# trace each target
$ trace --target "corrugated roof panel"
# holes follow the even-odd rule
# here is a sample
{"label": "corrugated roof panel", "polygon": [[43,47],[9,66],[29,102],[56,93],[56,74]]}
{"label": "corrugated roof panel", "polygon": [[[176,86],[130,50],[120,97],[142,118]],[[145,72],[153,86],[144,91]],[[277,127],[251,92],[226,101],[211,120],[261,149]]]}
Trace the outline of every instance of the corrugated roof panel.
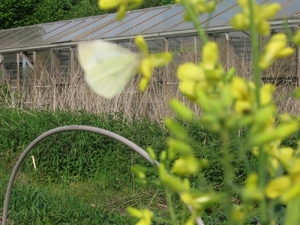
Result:
{"label": "corrugated roof panel", "polygon": [[[187,23],[183,21],[184,9],[181,5],[171,5],[167,6],[130,11],[122,22],[116,21],[116,14],[101,15],[93,17],[49,23],[0,31],[0,51],[17,51],[18,48],[40,48],[64,44],[67,46],[69,41],[71,45],[79,41],[97,39],[110,39],[127,40],[139,34],[141,34],[154,37],[169,32],[173,34],[179,33],[183,35],[188,32],[195,31],[194,25],[190,22]],[[203,26],[215,27],[216,30],[220,29],[225,25],[229,25],[229,21],[233,15],[241,10],[237,5],[236,0],[223,0],[218,4],[215,12],[209,18],[207,15],[199,16],[199,20],[201,21]],[[282,5],[282,9],[276,17],[276,19],[289,18],[300,14],[300,7],[299,0],[258,0],[259,3],[263,4],[267,3],[278,2]]]}
{"label": "corrugated roof panel", "polygon": [[50,23],[48,27],[46,28],[45,29],[46,33],[48,33],[52,32],[57,29],[65,25],[68,21],[60,21],[58,22]]}
{"label": "corrugated roof panel", "polygon": [[45,40],[45,35],[47,34],[47,30],[50,26],[45,25],[41,25],[36,27],[36,32],[32,33],[29,37],[28,35],[27,45],[29,46],[37,44],[41,45]]}
{"label": "corrugated roof panel", "polygon": [[300,12],[300,4],[299,0],[257,0],[258,3],[263,4],[269,3],[267,4],[274,3],[280,3],[281,7],[281,9],[279,13],[278,12],[274,19],[279,19],[290,18],[294,16],[296,14]]}
{"label": "corrugated roof panel", "polygon": [[[213,15],[206,14],[199,16],[199,20],[201,24],[205,27],[210,26],[208,27],[215,26],[219,26],[228,24],[233,14],[232,10],[236,10],[234,8],[239,9],[236,11],[240,11],[239,7],[237,7],[237,3],[236,2],[232,3],[227,1],[226,2],[222,1],[217,6],[216,10],[211,14]],[[176,31],[184,29],[192,29],[195,27],[194,26],[191,22],[187,23],[180,18],[179,23],[173,26],[168,30],[171,31]]]}
{"label": "corrugated roof panel", "polygon": [[163,14],[162,14],[155,18],[155,23],[152,22],[152,24],[150,23],[151,26],[149,27],[145,27],[145,29],[141,32],[142,34],[157,33],[168,31],[169,31],[170,27],[174,26],[174,25],[179,23],[179,21],[183,19],[184,9],[182,6],[178,5],[175,5],[177,6],[171,8]]}
{"label": "corrugated roof panel", "polygon": [[[171,7],[162,7],[155,9],[150,9],[144,17],[139,20],[135,21],[134,27],[130,29],[128,29],[118,34],[120,36],[127,36],[132,35],[134,29],[134,33],[141,34],[145,34],[148,29],[159,24],[163,23],[169,18],[182,11],[182,7],[181,9],[179,9],[173,6],[169,6]],[[171,8],[175,8],[173,9],[171,11]]]}
{"label": "corrugated roof panel", "polygon": [[[83,22],[83,20],[73,20],[75,21],[70,21],[66,23],[60,27],[56,29],[51,32],[49,32],[43,36],[43,39],[46,40],[48,39],[51,40],[51,38],[58,39],[59,34],[60,35],[64,35],[64,33],[68,32],[68,31],[73,29],[74,27]],[[50,40],[49,42],[51,42]]]}
{"label": "corrugated roof panel", "polygon": [[23,31],[25,32],[21,34],[23,35],[19,35],[16,40],[12,40],[12,41],[5,43],[8,45],[5,47],[10,48],[15,48],[19,46],[22,47],[30,45],[28,43],[33,39],[37,40],[41,40],[42,36],[43,33],[40,32],[41,28],[41,26],[33,26],[29,28],[31,29],[27,29]]}
{"label": "corrugated roof panel", "polygon": [[8,36],[9,39],[5,41],[5,47],[8,48],[13,48],[19,46],[23,46],[23,43],[25,43],[21,40],[26,39],[27,35],[28,36],[33,32],[36,30],[36,26],[31,26],[24,28],[19,30],[21,31],[16,32],[12,32],[12,35]]}
{"label": "corrugated roof panel", "polygon": [[4,35],[0,42],[0,45],[4,47],[7,46],[7,41],[11,40],[12,38],[17,37],[17,35],[23,32],[25,28],[18,28],[14,29],[11,29],[3,32],[4,34]]}
{"label": "corrugated roof panel", "polygon": [[297,6],[295,6],[295,2],[291,0],[289,1],[286,2],[288,3],[282,3],[282,10],[277,14],[276,18],[279,19],[287,18],[298,14],[300,13],[300,1],[299,1]]}
{"label": "corrugated roof panel", "polygon": [[[137,19],[142,19],[142,15],[143,17],[145,15],[145,11],[139,10],[134,13],[131,13],[126,16],[123,20],[122,22],[115,20],[105,26],[101,29],[99,29],[92,33],[88,36],[83,37],[77,40],[82,40],[97,39],[107,37],[115,37],[120,29],[127,29],[133,25],[134,25],[134,20]],[[104,34],[108,33],[111,32],[111,34],[110,35],[106,35]],[[134,32],[133,35],[136,33],[133,31]]]}
{"label": "corrugated roof panel", "polygon": [[[137,34],[142,34],[145,29],[145,28],[153,26],[153,24],[155,24],[161,22],[162,18],[162,17],[169,8],[158,8],[154,10],[150,10],[141,17],[140,17],[132,22],[132,26],[127,29],[122,29],[118,32],[118,36],[128,36],[132,35],[133,31]],[[109,35],[109,33],[106,34]]]}
{"label": "corrugated roof panel", "polygon": [[115,15],[109,14],[110,15],[106,15],[99,17],[93,17],[83,20],[83,23],[73,28],[73,29],[66,33],[58,40],[55,42],[61,42],[72,41],[83,36],[89,36],[90,33],[94,32],[94,30],[99,29],[104,26],[108,23],[115,19]]}

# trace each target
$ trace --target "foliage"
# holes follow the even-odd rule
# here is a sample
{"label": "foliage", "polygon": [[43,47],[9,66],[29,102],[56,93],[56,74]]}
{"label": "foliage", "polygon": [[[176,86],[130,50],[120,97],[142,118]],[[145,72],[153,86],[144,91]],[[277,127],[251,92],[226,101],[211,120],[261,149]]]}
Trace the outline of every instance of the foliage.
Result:
{"label": "foliage", "polygon": [[[55,193],[52,186],[51,189],[43,187],[35,188],[29,185],[18,184],[14,186],[13,193],[11,200],[11,204],[9,221],[15,224],[75,224],[99,224],[99,220],[103,222],[101,224],[133,224],[133,219],[127,216],[123,216],[119,214],[105,211],[105,208],[98,207],[83,201],[79,198],[66,191],[64,192],[58,189]],[[1,202],[4,202],[3,195],[0,196]]]}
{"label": "foliage", "polygon": [[[179,66],[177,70],[177,76],[180,81],[179,90],[188,100],[202,109],[202,115],[194,115],[193,111],[177,99],[171,99],[169,103],[176,115],[186,123],[194,124],[207,130],[209,134],[215,135],[216,139],[220,143],[215,149],[217,157],[221,157],[221,167],[216,169],[222,171],[224,188],[217,190],[200,189],[192,185],[194,177],[203,177],[205,169],[209,166],[215,166],[213,158],[201,158],[192,143],[191,136],[186,128],[176,120],[166,117],[165,124],[172,135],[167,141],[168,148],[158,155],[152,148],[148,148],[148,153],[153,160],[158,160],[153,169],[140,166],[133,166],[133,171],[140,182],[145,184],[153,182],[164,189],[170,217],[165,223],[178,224],[178,220],[185,221],[185,225],[190,225],[195,223],[202,224],[201,217],[205,216],[205,211],[215,205],[219,205],[225,216],[226,224],[244,224],[253,218],[258,218],[260,224],[299,224],[300,217],[297,213],[300,206],[300,160],[298,143],[294,148],[285,145],[287,139],[299,129],[299,118],[288,114],[279,115],[277,108],[271,97],[276,87],[270,84],[261,85],[261,74],[271,66],[277,59],[286,58],[294,54],[295,50],[289,43],[300,45],[300,31],[293,37],[291,31],[287,30],[289,37],[283,33],[271,34],[269,21],[279,12],[281,7],[279,3],[272,3],[260,5],[253,0],[239,0],[240,12],[233,16],[231,24],[234,29],[250,32],[251,37],[253,82],[240,78],[233,67],[226,71],[219,61],[219,48],[216,42],[208,40],[206,32],[201,26],[198,19],[198,15],[211,14],[216,8],[216,1],[192,0],[176,0],[187,9],[183,20],[193,22],[203,43],[201,62],[197,64],[188,62]],[[139,220],[138,225],[150,225],[152,220],[156,221],[159,217],[150,210],[145,209],[129,208],[128,212]],[[118,8],[118,19],[124,18],[126,8],[141,3],[141,0],[125,0],[112,4],[107,0],[102,0],[100,5],[105,9],[109,6]],[[174,205],[174,198],[178,200],[190,210],[190,216],[187,220]],[[154,63],[144,64],[145,54],[140,63],[140,69],[135,72],[152,71]],[[270,37],[264,49],[260,51],[259,36]],[[143,82],[146,73],[143,73],[139,90],[144,90],[148,82]],[[243,140],[237,134],[246,128],[247,134]],[[242,162],[245,167],[240,173],[238,165]],[[149,174],[158,176],[158,180],[149,179]],[[295,91],[295,96],[299,98],[300,89]],[[143,46],[146,50],[148,45],[144,41]],[[151,73],[147,74],[147,79],[151,79]],[[136,42],[143,39],[138,35]],[[244,183],[234,181],[237,179],[243,180]],[[159,61],[154,55],[151,59]]]}
{"label": "foliage", "polygon": [[[106,171],[105,176],[107,183],[115,184],[120,188],[123,184],[114,180],[119,178],[116,174],[123,177],[123,181],[131,178],[130,165],[135,162],[139,162],[147,165],[147,162],[127,147],[120,143],[112,139],[96,134],[85,132],[68,132],[49,137],[36,146],[30,155],[34,155],[35,157],[38,169],[34,175],[45,180],[61,181],[64,179],[71,178],[79,180],[97,176],[102,177],[103,172]],[[8,164],[16,162],[16,157],[39,135],[46,131],[59,126],[74,124],[94,126],[112,131],[132,140],[140,146],[144,148],[151,144],[155,149],[164,148],[163,136],[167,136],[167,132],[160,128],[159,124],[153,123],[147,120],[130,122],[126,121],[121,115],[92,115],[82,112],[76,114],[72,114],[67,112],[57,112],[54,114],[50,112],[26,112],[2,109],[0,115],[0,154],[10,154],[10,157],[3,157],[2,161]],[[22,169],[23,172],[33,172],[32,160],[29,156],[26,164]],[[142,129],[147,126],[149,130]],[[115,165],[114,161],[120,162]]]}
{"label": "foliage", "polygon": [[[30,174],[41,181],[54,182],[66,182],[78,180],[86,180],[90,178],[97,177],[107,184],[118,184],[117,189],[123,185],[126,180],[131,179],[130,166],[134,163],[148,164],[136,154],[131,152],[127,147],[111,139],[95,134],[84,132],[67,132],[47,138],[34,148],[30,154],[34,156],[39,171],[34,171],[31,157],[28,157],[21,171]],[[170,135],[159,124],[151,122],[147,120],[130,122],[125,120],[121,114],[115,115],[101,115],[101,116],[79,112],[76,114],[62,111],[58,111],[54,114],[46,111],[21,111],[2,108],[0,112],[0,155],[1,161],[11,169],[19,154],[39,135],[46,131],[59,126],[74,124],[95,126],[115,132],[133,141],[144,149],[151,145],[152,149],[166,149],[165,139]],[[191,140],[190,142],[194,149],[201,149],[196,153],[201,158],[205,157],[212,160],[214,166],[205,170],[204,174],[211,187],[216,187],[221,188],[223,185],[223,177],[219,157],[219,153],[213,150],[220,147],[220,142],[216,136],[210,134],[204,129],[198,126],[191,124],[185,124],[181,121],[178,121],[188,130]],[[244,174],[244,166],[240,162],[237,167],[239,173]],[[288,143],[295,145],[295,138],[291,140],[287,139]],[[199,180],[195,179],[192,184],[195,186],[199,185]],[[231,151],[236,153],[234,145]],[[115,182],[117,178],[122,179],[117,183]],[[120,174],[123,176],[117,176],[114,174]],[[156,154],[160,154],[159,150]]]}
{"label": "foliage", "polygon": [[[109,11],[105,10],[100,10],[97,5],[98,5],[98,0],[25,0],[21,1],[13,0],[1,0],[0,5],[0,29],[6,29],[18,27],[44,23],[77,18],[92,16],[96,15],[105,14]],[[145,8],[158,6],[170,4],[174,2],[171,0],[148,0],[139,8]]]}
{"label": "foliage", "polygon": [[149,0],[151,1],[147,0],[149,1],[144,1],[140,7],[141,8],[148,8],[153,7],[166,5],[173,4],[176,2],[173,0]]}
{"label": "foliage", "polygon": [[[95,224],[100,221],[115,221],[119,224],[132,224],[133,221],[126,223],[128,215],[126,219],[118,213],[112,213],[110,209],[116,211],[115,207],[122,211],[120,204],[124,207],[132,203],[144,206],[152,202],[152,209],[158,213],[163,211],[156,209],[155,202],[166,204],[161,191],[153,193],[153,185],[144,187],[132,181],[133,177],[130,169],[131,165],[139,164],[149,167],[149,163],[124,146],[113,140],[102,136],[84,132],[70,132],[52,136],[45,139],[30,152],[22,166],[14,188],[10,205],[12,209],[9,214],[10,221],[17,223],[24,217],[24,221],[35,224],[42,221],[45,216],[50,224],[55,224],[59,221],[66,223],[78,224],[83,215],[86,219],[86,223]],[[59,111],[55,113],[44,111],[23,111],[1,108],[0,113],[0,159],[2,163],[0,167],[0,191],[4,194],[8,180],[8,176],[22,151],[39,135],[48,130],[62,125],[78,124],[95,126],[113,131],[133,141],[144,148],[150,145],[155,149],[166,149],[165,140],[170,134],[158,124],[146,120],[126,121],[121,114],[111,115],[95,115],[82,112],[74,113]],[[195,188],[220,190],[224,186],[222,170],[218,154],[214,149],[219,148],[220,143],[215,135],[211,135],[207,131],[198,126],[179,121],[188,131],[191,138],[191,144],[194,148],[202,150],[197,153],[201,158],[205,157],[213,160],[213,166],[205,170],[203,177],[195,177],[190,181]],[[222,221],[218,207],[210,209],[209,214]],[[33,168],[31,155],[35,157],[37,170]],[[285,140],[292,145],[296,144],[295,138]],[[66,207],[67,202],[74,202],[75,208]],[[244,174],[243,165],[239,163],[240,173]],[[90,207],[90,202],[99,206],[95,209]],[[117,201],[116,206],[111,206],[110,202]],[[178,210],[182,212],[182,207],[178,204]],[[198,143],[206,143],[204,148]],[[209,217],[205,217],[203,221],[209,221]],[[100,217],[96,214],[100,213],[105,217]],[[174,202],[178,202],[178,199],[174,198]],[[59,201],[61,206],[56,206]]]}
{"label": "foliage", "polygon": [[97,0],[83,0],[79,1],[75,0],[30,0],[23,1],[9,0],[5,0],[0,2],[0,29],[4,29],[17,27],[43,23],[69,19],[90,16],[97,15],[101,13],[105,13],[105,11],[100,11],[97,6]]}
{"label": "foliage", "polygon": [[[50,137],[45,139],[30,152],[18,173],[15,183],[10,204],[9,219],[12,223],[25,224],[133,224],[133,219],[128,216],[120,206],[135,204],[140,205],[156,205],[158,200],[163,205],[163,199],[159,193],[152,191],[151,187],[145,187],[133,182],[133,176],[129,168],[137,162],[149,167],[148,162],[130,149],[112,139],[86,132],[68,132]],[[1,194],[0,201],[4,202],[4,194],[8,181],[8,177],[20,154],[37,136],[52,128],[65,125],[76,124],[95,126],[115,132],[131,140],[135,140],[141,146],[145,148],[152,142],[155,148],[165,148],[163,140],[167,133],[159,124],[148,121],[126,121],[122,114],[94,115],[82,112],[74,113],[59,111],[55,113],[43,111],[23,111],[1,108],[0,113],[0,167],[0,190]],[[37,169],[33,168],[31,156],[35,158]],[[144,130],[145,126],[150,130]]]}

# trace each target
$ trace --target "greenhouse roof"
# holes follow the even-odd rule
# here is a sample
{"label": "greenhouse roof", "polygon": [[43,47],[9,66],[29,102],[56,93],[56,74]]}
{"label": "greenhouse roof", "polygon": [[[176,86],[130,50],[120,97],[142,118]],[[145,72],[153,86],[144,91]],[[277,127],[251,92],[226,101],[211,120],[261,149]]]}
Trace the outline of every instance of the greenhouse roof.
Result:
{"label": "greenhouse roof", "polygon": [[[116,20],[116,13],[84,18],[42,24],[10,29],[0,31],[0,53],[43,49],[48,48],[68,46],[73,46],[81,41],[97,39],[103,39],[117,42],[130,40],[135,36],[140,34],[149,39],[155,39],[167,37],[193,35],[197,33],[192,23],[183,21],[184,8],[180,5],[170,5],[166,6],[129,11],[122,22]],[[199,16],[199,20],[209,33],[216,33],[233,31],[229,24],[232,15],[240,11],[239,7],[236,0],[223,0],[218,3],[216,11],[211,16],[205,15]],[[272,28],[283,28],[283,23],[282,19],[288,18],[288,24],[291,28],[300,25],[300,13],[299,0],[281,0],[277,1],[267,0],[257,0],[262,4],[273,2],[279,2],[282,6],[282,10],[271,23]]]}

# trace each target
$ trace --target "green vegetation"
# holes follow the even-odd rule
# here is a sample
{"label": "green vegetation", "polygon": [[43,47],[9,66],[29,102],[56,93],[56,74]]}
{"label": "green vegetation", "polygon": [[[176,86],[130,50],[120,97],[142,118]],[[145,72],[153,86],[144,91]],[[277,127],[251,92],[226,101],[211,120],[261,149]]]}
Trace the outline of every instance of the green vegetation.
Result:
{"label": "green vegetation", "polygon": [[[149,206],[156,205],[158,200],[164,205],[163,199],[161,199],[160,194],[148,187],[142,187],[134,182],[130,169],[132,165],[138,162],[150,166],[147,161],[127,147],[111,139],[95,134],[85,132],[68,132],[49,137],[36,146],[28,156],[26,161],[19,171],[11,199],[9,218],[16,224],[38,224],[43,221],[49,221],[42,224],[100,224],[133,224],[133,218],[124,216],[125,208],[131,205]],[[2,163],[0,170],[0,186],[1,194],[0,201],[3,202],[9,175],[20,154],[37,136],[50,129],[60,126],[74,124],[92,125],[118,133],[135,142],[144,148],[152,143],[154,147],[158,149],[162,148],[163,139],[167,134],[159,125],[145,121],[139,121],[133,122],[129,125],[120,115],[101,116],[95,115],[89,115],[85,113],[72,114],[65,112],[58,112],[54,114],[47,112],[25,112],[1,109],[0,116],[0,159]],[[31,155],[35,158],[37,169],[34,170]]]}
{"label": "green vegetation", "polygon": [[[161,191],[155,189],[150,185],[146,186],[140,185],[134,181],[130,168],[137,163],[146,166],[150,166],[147,161],[127,147],[109,138],[88,132],[68,132],[57,134],[45,139],[30,152],[20,170],[15,183],[10,206],[9,219],[15,223],[20,224],[99,224],[99,221],[105,221],[109,224],[132,224],[134,220],[125,213],[126,206],[150,207],[154,210],[163,211],[165,209],[166,203]],[[38,111],[30,112],[7,109],[1,109],[0,116],[0,159],[2,163],[0,169],[0,188],[1,194],[0,201],[3,202],[9,175],[21,152],[39,135],[48,130],[59,126],[76,124],[94,126],[115,132],[131,140],[143,148],[151,145],[153,149],[162,150],[166,148],[164,139],[170,135],[160,124],[150,122],[146,120],[129,122],[122,118],[122,115],[93,115],[81,112],[76,113],[60,112],[53,113]],[[214,160],[215,165],[206,171],[205,177],[193,180],[193,185],[207,189],[214,187],[218,189],[222,186],[222,171],[218,163],[218,158],[212,150],[218,146],[218,141],[213,137],[209,136],[197,127],[190,126],[191,135],[200,142],[206,142],[206,148],[199,149],[198,156],[202,157],[206,156]],[[31,156],[35,158],[37,169],[34,169]],[[200,147],[194,142],[195,148]]]}
{"label": "green vegetation", "polygon": [[[130,169],[132,165],[139,164],[149,167],[149,163],[135,152],[114,140],[96,134],[84,132],[67,132],[49,137],[36,146],[27,157],[26,161],[19,171],[14,187],[10,204],[9,219],[13,224],[133,224],[135,220],[125,212],[126,207],[133,206],[143,208],[148,207],[160,214],[164,213],[167,205],[162,190],[158,190],[151,185],[141,185],[135,182]],[[111,115],[94,115],[81,112],[76,113],[62,112],[51,113],[44,111],[20,111],[8,109],[1,109],[0,114],[0,168],[0,201],[3,202],[9,175],[19,155],[37,136],[50,129],[65,125],[90,125],[109,130],[119,134],[131,140],[143,148],[150,146],[159,152],[166,148],[165,141],[169,134],[160,124],[147,121],[126,121],[121,114]],[[219,148],[220,142],[217,137],[212,136],[198,126],[184,124],[191,135],[190,143],[197,150],[196,154],[200,158],[204,157],[210,160],[211,166],[203,172],[203,177],[196,177],[192,179],[192,186],[204,190],[214,189],[219,190],[223,188],[223,172],[220,161],[220,155],[215,149]],[[220,223],[224,218],[223,209],[217,206],[207,211],[203,218],[207,223],[213,219],[219,218]],[[244,165],[235,158],[235,166],[238,179],[234,182],[241,186],[245,175]],[[284,142],[291,146],[296,145],[296,137],[294,136]],[[178,199],[173,199],[179,212],[183,212]],[[31,156],[35,158],[37,169],[34,169]],[[241,143],[246,132],[239,132]],[[236,153],[239,146],[232,146],[231,151]]]}
{"label": "green vegetation", "polygon": [[[63,20],[78,18],[104,14],[108,13],[108,11],[98,9],[98,0],[25,0],[21,1],[13,0],[1,0],[0,5],[0,29],[5,29],[36,24],[38,24]],[[175,2],[172,0],[148,0],[139,8],[145,8],[171,4]]]}

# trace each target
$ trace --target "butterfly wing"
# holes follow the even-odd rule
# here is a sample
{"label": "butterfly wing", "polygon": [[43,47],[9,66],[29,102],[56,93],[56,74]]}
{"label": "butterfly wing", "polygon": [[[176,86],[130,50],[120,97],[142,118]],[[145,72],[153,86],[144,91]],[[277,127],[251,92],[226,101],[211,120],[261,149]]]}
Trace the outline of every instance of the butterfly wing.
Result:
{"label": "butterfly wing", "polygon": [[107,98],[111,98],[122,92],[132,77],[136,72],[138,68],[140,61],[139,55],[132,52],[124,48],[112,43],[96,40],[98,41],[93,41],[79,44],[78,48],[79,56],[79,60],[85,73],[86,82],[88,83],[92,90],[96,92],[99,95]]}

